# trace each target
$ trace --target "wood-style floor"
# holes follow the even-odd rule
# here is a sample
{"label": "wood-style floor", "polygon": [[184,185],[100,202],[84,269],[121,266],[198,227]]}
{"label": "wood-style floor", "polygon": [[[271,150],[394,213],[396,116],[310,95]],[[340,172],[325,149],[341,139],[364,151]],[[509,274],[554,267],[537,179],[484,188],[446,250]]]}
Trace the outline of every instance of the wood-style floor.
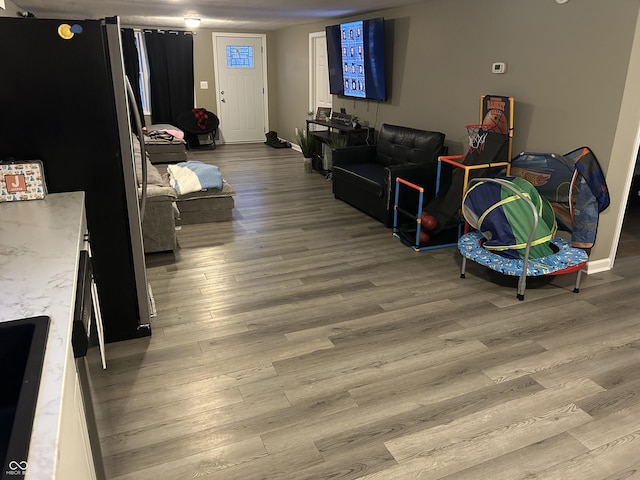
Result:
{"label": "wood-style floor", "polygon": [[301,153],[259,145],[220,146],[214,151],[190,152],[190,158],[217,164],[236,191],[233,221],[181,227],[176,254],[155,254],[147,256],[148,274],[158,311],[150,338],[107,344],[108,368],[103,372],[92,358],[94,393],[103,453],[109,479],[161,480],[470,479],[539,479],[604,480],[640,478],[640,248],[630,249],[612,271],[584,276],[580,294],[572,293],[573,275],[531,285],[523,302],[517,300],[514,287],[502,285],[475,264],[469,264],[466,279],[459,278],[460,256],[454,247],[418,253],[400,243],[378,222],[331,196],[331,183],[318,173],[304,173]]}

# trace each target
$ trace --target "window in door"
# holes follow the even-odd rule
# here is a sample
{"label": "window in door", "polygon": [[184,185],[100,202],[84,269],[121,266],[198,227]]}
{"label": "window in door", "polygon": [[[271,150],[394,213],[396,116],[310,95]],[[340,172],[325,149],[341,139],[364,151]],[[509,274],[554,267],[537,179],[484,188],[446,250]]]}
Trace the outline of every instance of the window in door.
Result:
{"label": "window in door", "polygon": [[226,45],[226,60],[228,68],[254,68],[254,52],[252,46],[246,46]]}

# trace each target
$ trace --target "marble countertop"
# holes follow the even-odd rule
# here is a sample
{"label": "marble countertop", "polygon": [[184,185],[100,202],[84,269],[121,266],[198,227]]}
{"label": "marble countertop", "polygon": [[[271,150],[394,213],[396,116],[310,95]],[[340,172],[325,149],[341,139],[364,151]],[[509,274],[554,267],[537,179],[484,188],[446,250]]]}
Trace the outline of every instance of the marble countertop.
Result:
{"label": "marble countertop", "polygon": [[72,323],[79,257],[86,228],[84,213],[84,192],[49,194],[44,200],[0,203],[0,322],[42,315],[46,315],[51,318],[28,458],[27,480],[54,479],[62,401],[63,377],[66,368],[75,368],[74,363],[68,361],[71,341]]}

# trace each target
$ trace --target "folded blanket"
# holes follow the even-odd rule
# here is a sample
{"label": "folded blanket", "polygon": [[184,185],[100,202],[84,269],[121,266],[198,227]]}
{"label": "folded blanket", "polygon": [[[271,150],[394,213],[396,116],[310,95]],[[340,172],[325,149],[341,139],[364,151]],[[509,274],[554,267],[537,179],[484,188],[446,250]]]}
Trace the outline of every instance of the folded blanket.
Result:
{"label": "folded blanket", "polygon": [[184,132],[178,128],[170,124],[155,124],[148,127],[143,127],[143,132],[151,137],[162,136],[167,136],[174,137],[178,139],[184,139]]}
{"label": "folded blanket", "polygon": [[192,108],[192,112],[197,125],[201,130],[206,130],[208,122],[208,114],[206,108]]}
{"label": "folded blanket", "polygon": [[223,184],[222,176],[219,167],[202,163],[197,161],[188,161],[170,165],[167,168],[170,184],[180,195],[208,189],[221,189]]}

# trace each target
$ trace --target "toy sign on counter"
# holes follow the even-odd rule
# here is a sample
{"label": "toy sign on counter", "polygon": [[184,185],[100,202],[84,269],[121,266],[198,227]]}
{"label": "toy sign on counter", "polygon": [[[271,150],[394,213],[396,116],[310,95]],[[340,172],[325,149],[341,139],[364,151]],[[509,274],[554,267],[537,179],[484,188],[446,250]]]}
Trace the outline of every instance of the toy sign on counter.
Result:
{"label": "toy sign on counter", "polygon": [[44,179],[43,166],[41,161],[37,160],[26,162],[0,162],[0,202],[5,202],[42,199],[46,197],[46,185]]}

